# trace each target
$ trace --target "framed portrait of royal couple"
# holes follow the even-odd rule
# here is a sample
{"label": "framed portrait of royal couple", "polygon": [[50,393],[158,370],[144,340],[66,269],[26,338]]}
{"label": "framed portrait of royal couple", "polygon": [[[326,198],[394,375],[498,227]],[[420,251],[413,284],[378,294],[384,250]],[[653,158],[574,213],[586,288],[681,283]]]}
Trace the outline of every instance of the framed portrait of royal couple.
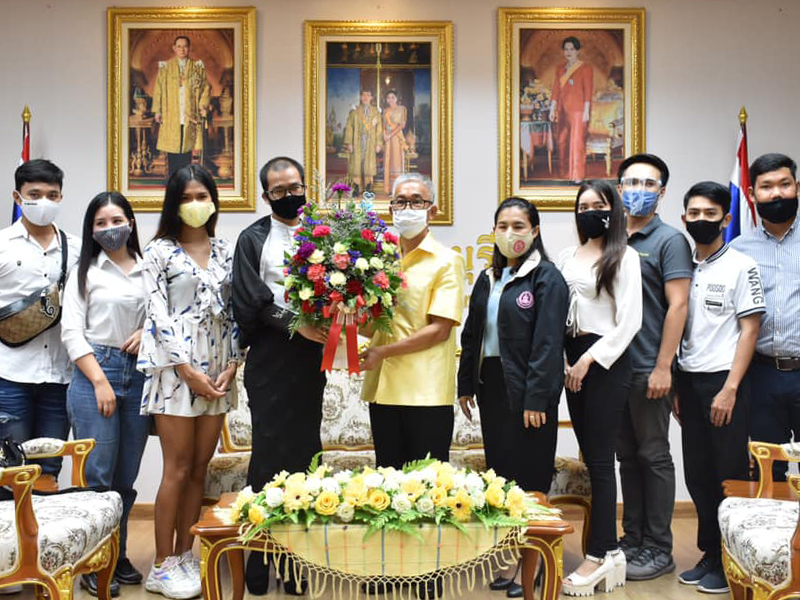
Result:
{"label": "framed portrait of royal couple", "polygon": [[218,186],[221,210],[253,210],[255,195],[255,8],[164,8],[108,8],[108,186],[124,194],[140,212],[161,210],[166,182],[174,171],[188,164],[199,164],[211,172]]}
{"label": "framed portrait of royal couple", "polygon": [[617,168],[625,156],[645,150],[645,10],[640,8],[500,8],[498,12],[500,199],[514,195],[534,201],[540,210],[572,210],[578,185],[586,179],[616,179]]}
{"label": "framed portrait of royal couple", "polygon": [[332,185],[345,182],[357,197],[370,196],[377,211],[390,219],[388,203],[396,177],[405,172],[419,172],[434,182],[438,209],[434,224],[453,224],[452,172],[452,22],[396,22],[306,21],[305,26],[305,164],[317,197],[330,193]]}

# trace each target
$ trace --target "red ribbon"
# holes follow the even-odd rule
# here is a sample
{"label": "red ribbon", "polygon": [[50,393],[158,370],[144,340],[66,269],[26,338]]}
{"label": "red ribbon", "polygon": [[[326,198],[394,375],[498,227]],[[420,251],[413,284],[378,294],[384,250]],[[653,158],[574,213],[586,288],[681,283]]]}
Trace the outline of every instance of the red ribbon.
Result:
{"label": "red ribbon", "polygon": [[353,315],[339,312],[333,320],[325,346],[321,367],[321,371],[332,371],[337,347],[340,341],[341,333],[343,325],[345,325],[348,369],[349,374],[360,374],[359,363],[357,333],[357,326]]}
{"label": "red ribbon", "polygon": [[346,327],[346,335],[348,366],[348,374],[356,374],[360,374],[359,363],[357,332],[357,328],[352,315],[348,315],[348,321]]}

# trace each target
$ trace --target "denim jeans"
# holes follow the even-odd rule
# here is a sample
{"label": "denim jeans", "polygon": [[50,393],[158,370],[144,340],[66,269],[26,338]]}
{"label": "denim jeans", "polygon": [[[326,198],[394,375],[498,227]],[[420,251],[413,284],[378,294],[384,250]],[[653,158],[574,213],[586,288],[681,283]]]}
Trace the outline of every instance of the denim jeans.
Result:
{"label": "denim jeans", "polygon": [[120,558],[126,557],[127,521],[137,493],[134,487],[149,432],[149,418],[139,414],[144,380],[144,375],[136,370],[137,357],[107,346],[93,345],[94,353],[116,396],[116,411],[108,418],[99,413],[93,385],[78,368],[74,369],[73,377],[67,392],[67,407],[75,438],[94,438],[97,444],[88,457],[86,471],[87,483],[91,486],[107,486],[120,494],[123,502],[123,513],[120,525]]}
{"label": "denim jeans", "polygon": [[[34,384],[14,382],[0,378],[0,438],[10,437],[19,442],[41,437],[47,437],[67,440],[69,432],[69,422],[67,417],[66,400],[67,384],[46,383]],[[62,458],[51,458],[33,462],[41,465],[43,473],[57,477],[61,469]]]}

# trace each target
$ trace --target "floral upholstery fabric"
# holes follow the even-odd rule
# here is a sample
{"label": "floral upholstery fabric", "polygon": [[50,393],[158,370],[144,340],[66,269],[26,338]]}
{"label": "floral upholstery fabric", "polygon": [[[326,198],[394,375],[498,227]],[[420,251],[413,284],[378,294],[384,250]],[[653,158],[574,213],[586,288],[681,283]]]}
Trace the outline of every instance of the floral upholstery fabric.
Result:
{"label": "floral upholstery fabric", "polygon": [[210,461],[205,481],[204,498],[218,499],[223,493],[242,490],[247,484],[247,475],[251,453],[247,452],[223,453],[216,454]]}
{"label": "floral upholstery fabric", "polygon": [[798,502],[758,498],[727,498],[721,503],[718,514],[723,546],[748,575],[760,578],[774,587],[779,586],[788,579],[790,572],[790,551],[791,539],[798,522]]}
{"label": "floral upholstery fabric", "polygon": [[321,439],[323,447],[347,447],[367,445],[372,445],[371,431],[368,405],[360,399],[361,387],[363,380],[363,376],[355,376],[351,378],[343,371],[333,371],[327,375],[327,384],[324,391],[322,413]]}
{"label": "floral upholstery fabric", "polygon": [[591,485],[588,470],[585,464],[577,459],[573,458],[557,456],[555,460],[555,471],[548,497],[552,499],[561,496],[569,495],[576,496],[591,497]]}
{"label": "floral upholstery fabric", "polygon": [[[38,538],[40,565],[45,572],[53,573],[66,565],[73,565],[93,551],[111,535],[119,524],[122,514],[122,500],[117,492],[102,493],[87,491],[48,496],[33,496],[32,503],[39,526]],[[0,501],[0,576],[8,573],[15,568],[18,558],[14,500]]]}
{"label": "floral upholstery fabric", "polygon": [[66,441],[54,438],[36,438],[20,443],[27,457],[34,457],[38,455],[50,455],[59,453],[64,447]]}

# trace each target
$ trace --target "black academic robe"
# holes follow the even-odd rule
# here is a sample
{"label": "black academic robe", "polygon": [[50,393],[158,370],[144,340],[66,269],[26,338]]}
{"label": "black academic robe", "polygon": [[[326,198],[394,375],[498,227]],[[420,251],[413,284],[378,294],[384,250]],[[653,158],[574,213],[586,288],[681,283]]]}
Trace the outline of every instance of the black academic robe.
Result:
{"label": "black academic robe", "polygon": [[270,231],[271,218],[267,216],[253,223],[240,234],[234,254],[232,292],[234,316],[240,328],[242,345],[249,347],[244,373],[244,384],[248,394],[252,421],[252,453],[247,482],[258,490],[277,473],[284,469],[290,472],[305,470],[316,452],[321,451],[320,430],[322,415],[322,401],[326,378],[320,370],[323,348],[321,344],[310,341],[298,334],[290,338],[289,329],[292,313],[275,304],[273,293],[259,275],[262,250]]}

